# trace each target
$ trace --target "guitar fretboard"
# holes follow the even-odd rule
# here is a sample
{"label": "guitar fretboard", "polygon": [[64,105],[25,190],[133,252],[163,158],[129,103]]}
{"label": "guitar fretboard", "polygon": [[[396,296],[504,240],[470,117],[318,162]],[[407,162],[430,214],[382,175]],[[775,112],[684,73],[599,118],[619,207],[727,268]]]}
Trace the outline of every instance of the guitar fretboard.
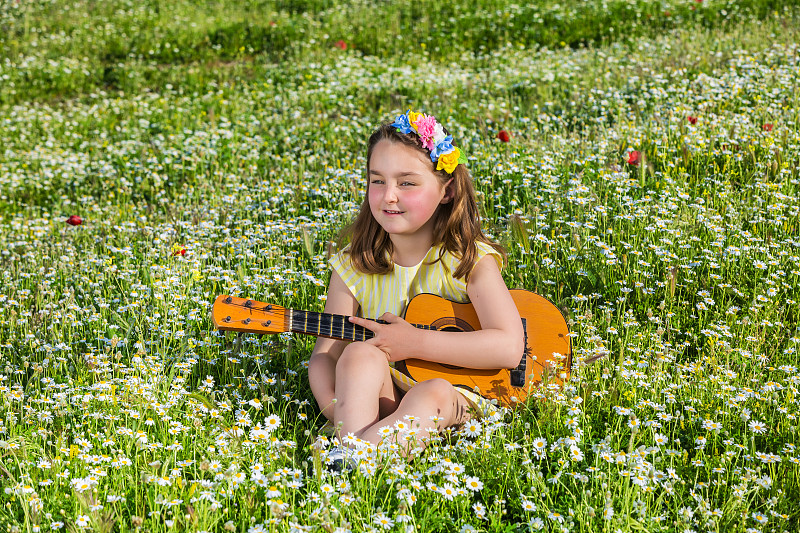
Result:
{"label": "guitar fretboard", "polygon": [[[291,331],[306,334],[331,338],[340,340],[359,341],[364,341],[373,337],[374,333],[370,330],[362,326],[355,325],[347,320],[350,316],[291,309]],[[430,330],[435,328],[429,325],[410,324],[419,329]],[[374,320],[379,323],[386,323],[385,321]]]}

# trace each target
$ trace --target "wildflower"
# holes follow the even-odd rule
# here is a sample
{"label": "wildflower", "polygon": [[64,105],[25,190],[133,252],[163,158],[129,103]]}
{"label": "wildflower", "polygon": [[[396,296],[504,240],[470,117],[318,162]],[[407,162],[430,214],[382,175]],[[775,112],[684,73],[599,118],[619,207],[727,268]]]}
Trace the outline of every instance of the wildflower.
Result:
{"label": "wildflower", "polygon": [[584,457],[582,452],[576,445],[572,445],[571,444],[569,454],[570,452],[570,457],[572,461],[578,462],[582,461]]}
{"label": "wildflower", "polygon": [[480,434],[482,427],[480,423],[471,419],[463,428],[463,432],[469,437],[476,437]]}
{"label": "wildflower", "polygon": [[464,481],[466,488],[474,492],[480,491],[484,486],[482,482],[479,478],[472,476],[466,476]]}
{"label": "wildflower", "polygon": [[474,504],[473,504],[472,508],[475,514],[476,518],[481,519],[486,519],[486,512],[487,512],[486,508],[482,503],[478,502]]}
{"label": "wildflower", "polygon": [[392,528],[395,522],[387,516],[381,512],[377,512],[373,518],[373,522],[377,525],[387,530]]}
{"label": "wildflower", "polygon": [[698,117],[693,116],[689,116],[688,115],[687,120],[690,124],[694,125],[697,123],[698,119]]}
{"label": "wildflower", "polygon": [[453,500],[456,494],[455,489],[453,485],[449,483],[445,483],[441,488],[439,492],[448,500]]}
{"label": "wildflower", "polygon": [[749,427],[751,431],[758,434],[762,434],[767,431],[767,426],[762,422],[755,420],[751,420],[749,423]]}
{"label": "wildflower", "polygon": [[186,248],[180,245],[176,244],[172,246],[171,253],[172,256],[185,256],[186,252]]}
{"label": "wildflower", "polygon": [[523,511],[530,512],[534,512],[537,510],[537,506],[532,502],[526,498],[522,497],[522,507]]}
{"label": "wildflower", "polygon": [[634,151],[636,150],[632,151],[628,154],[627,163],[630,165],[634,166],[638,166],[640,162],[641,158],[641,152],[639,151]]}
{"label": "wildflower", "polygon": [[86,515],[79,515],[76,519],[75,523],[76,527],[81,528],[85,528],[89,526],[89,517]]}
{"label": "wildflower", "polygon": [[346,50],[348,46],[346,42],[345,41],[340,39],[335,43],[335,47],[336,47],[342,50]]}
{"label": "wildflower", "polygon": [[762,125],[762,130],[766,132],[768,132],[772,131],[773,127],[773,124],[771,123],[765,123],[763,124]]}
{"label": "wildflower", "polygon": [[266,418],[265,423],[265,429],[270,432],[274,430],[280,426],[281,422],[280,417],[275,414],[273,414]]}
{"label": "wildflower", "polygon": [[510,141],[510,136],[508,132],[504,130],[502,130],[498,133],[497,137],[499,140],[505,143]]}
{"label": "wildflower", "polygon": [[72,215],[65,221],[70,225],[74,226],[81,225],[82,223],[82,219],[80,216],[76,215]]}

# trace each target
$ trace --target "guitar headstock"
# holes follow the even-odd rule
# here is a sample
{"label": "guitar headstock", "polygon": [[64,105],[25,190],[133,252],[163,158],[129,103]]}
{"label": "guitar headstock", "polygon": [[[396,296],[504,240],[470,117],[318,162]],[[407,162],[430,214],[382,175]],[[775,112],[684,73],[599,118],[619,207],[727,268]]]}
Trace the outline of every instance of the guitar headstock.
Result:
{"label": "guitar headstock", "polygon": [[289,310],[280,306],[254,300],[226,295],[219,295],[212,306],[212,321],[215,327],[222,331],[232,331],[263,334],[268,333],[280,333],[290,331],[289,324]]}

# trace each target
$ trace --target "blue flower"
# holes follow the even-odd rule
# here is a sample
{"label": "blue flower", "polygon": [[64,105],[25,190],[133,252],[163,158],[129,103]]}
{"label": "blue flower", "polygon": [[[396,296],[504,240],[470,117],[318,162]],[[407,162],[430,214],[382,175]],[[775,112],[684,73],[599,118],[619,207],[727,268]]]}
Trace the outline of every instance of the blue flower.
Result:
{"label": "blue flower", "polygon": [[395,127],[399,132],[404,134],[409,133],[415,132],[414,128],[410,125],[408,114],[410,110],[404,114],[398,116],[391,126]]}
{"label": "blue flower", "polygon": [[449,153],[453,151],[454,147],[452,144],[453,139],[452,135],[448,135],[439,143],[435,146],[431,152],[431,159],[434,163],[438,160],[441,155]]}

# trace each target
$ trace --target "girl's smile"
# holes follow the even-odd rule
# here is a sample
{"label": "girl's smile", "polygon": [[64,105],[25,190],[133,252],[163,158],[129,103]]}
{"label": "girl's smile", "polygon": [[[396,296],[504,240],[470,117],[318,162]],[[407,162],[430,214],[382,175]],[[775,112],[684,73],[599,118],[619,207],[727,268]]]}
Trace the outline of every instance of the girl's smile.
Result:
{"label": "girl's smile", "polygon": [[450,201],[450,195],[448,189],[432,169],[431,161],[417,150],[404,144],[383,140],[373,148],[369,168],[368,201],[373,217],[390,236],[395,246],[411,245],[413,249],[427,248],[432,244],[433,228],[433,217],[440,204]]}

